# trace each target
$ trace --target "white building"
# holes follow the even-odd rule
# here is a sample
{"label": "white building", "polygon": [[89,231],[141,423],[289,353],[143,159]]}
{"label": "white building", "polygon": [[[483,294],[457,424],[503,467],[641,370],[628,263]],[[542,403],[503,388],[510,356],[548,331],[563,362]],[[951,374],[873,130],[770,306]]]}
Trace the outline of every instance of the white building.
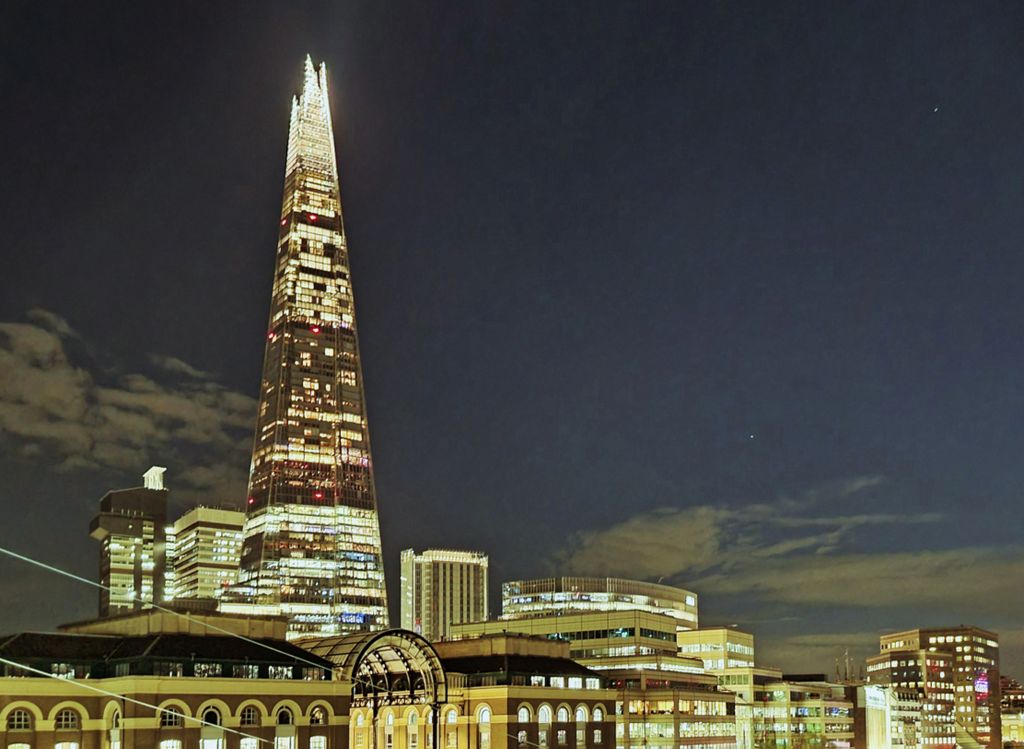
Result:
{"label": "white building", "polygon": [[417,632],[432,641],[448,638],[452,624],[484,620],[488,619],[488,556],[482,552],[439,549],[429,549],[417,554],[412,548],[401,551],[401,627]]}

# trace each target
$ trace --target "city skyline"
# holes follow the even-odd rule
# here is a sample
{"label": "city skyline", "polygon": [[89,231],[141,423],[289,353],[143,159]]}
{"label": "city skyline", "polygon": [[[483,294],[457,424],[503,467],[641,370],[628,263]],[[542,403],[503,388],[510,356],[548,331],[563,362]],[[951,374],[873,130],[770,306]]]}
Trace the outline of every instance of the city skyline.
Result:
{"label": "city skyline", "polygon": [[[827,666],[846,645],[866,656],[882,631],[969,623],[1001,633],[1007,674],[1021,671],[1024,631],[1012,584],[1024,571],[1017,518],[1020,348],[1013,334],[1021,312],[1012,281],[1020,270],[1017,166],[1024,153],[1008,129],[1018,110],[1004,95],[1021,60],[1003,31],[1015,22],[995,11],[964,21],[950,6],[927,18],[906,10],[879,43],[900,60],[867,59],[862,45],[882,23],[873,15],[826,22],[809,5],[800,18],[778,11],[761,28],[737,11],[697,11],[685,24],[671,12],[613,16],[576,36],[572,17],[530,9],[504,26],[488,13],[405,17],[396,25],[369,10],[334,13],[340,39],[310,26],[261,60],[278,17],[256,12],[236,29],[224,15],[196,38],[200,55],[182,60],[165,44],[117,39],[116,67],[81,40],[65,56],[43,61],[50,18],[31,23],[12,104],[25,116],[4,126],[21,148],[12,150],[9,226],[14,240],[0,311],[0,433],[5,449],[0,503],[15,517],[7,544],[53,542],[51,562],[91,575],[94,550],[84,532],[98,497],[155,463],[166,464],[172,504],[243,502],[269,286],[265,248],[272,246],[282,150],[282,106],[308,47],[338,75],[336,115],[365,341],[361,341],[374,422],[385,565],[395,598],[399,548],[479,548],[491,556],[493,582],[556,575],[617,576],[670,582],[699,593],[707,622],[754,630],[768,659]],[[11,626],[42,627],[92,608],[92,592],[60,589],[53,600],[26,600]],[[115,103],[137,113],[143,124],[109,136]],[[46,513],[12,513],[26,495],[66,519],[56,528]],[[517,60],[517,42],[537,27],[549,41]],[[31,573],[0,590],[20,598],[43,583]],[[433,53],[434,32],[452,36],[451,56]],[[809,81],[799,77],[808,58],[822,64]],[[720,51],[697,43],[719,33]],[[123,19],[144,29],[144,13]]]}

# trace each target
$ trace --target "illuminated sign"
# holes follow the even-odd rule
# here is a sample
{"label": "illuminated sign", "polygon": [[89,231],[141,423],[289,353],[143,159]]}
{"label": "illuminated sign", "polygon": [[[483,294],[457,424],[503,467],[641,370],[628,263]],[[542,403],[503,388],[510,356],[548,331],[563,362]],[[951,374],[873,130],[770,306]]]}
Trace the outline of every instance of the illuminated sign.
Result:
{"label": "illuminated sign", "polygon": [[974,680],[974,690],[978,700],[983,700],[988,698],[989,694],[989,682],[987,674],[983,672]]}

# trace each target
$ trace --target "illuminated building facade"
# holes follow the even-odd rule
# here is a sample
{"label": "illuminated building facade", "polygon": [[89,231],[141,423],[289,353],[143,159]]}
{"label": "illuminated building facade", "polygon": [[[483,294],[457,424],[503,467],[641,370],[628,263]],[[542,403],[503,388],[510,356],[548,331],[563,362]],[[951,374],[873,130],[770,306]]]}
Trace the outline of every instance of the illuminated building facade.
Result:
{"label": "illuminated building facade", "polygon": [[754,666],[754,635],[728,627],[689,630],[678,630],[676,639],[680,655],[698,657],[703,660],[705,669],[712,671],[728,668]]}
{"label": "illuminated building facade", "polygon": [[418,554],[411,548],[401,551],[401,623],[403,628],[418,632],[431,641],[448,638],[452,623],[480,621],[488,619],[488,556],[482,552],[441,549],[430,549]]}
{"label": "illuminated building facade", "polygon": [[[1001,747],[999,647],[998,634],[974,626],[959,626],[949,628],[917,629],[885,635],[880,638],[881,653],[868,661],[869,680],[912,686],[915,679],[925,686],[936,679],[936,673],[948,672],[950,699],[957,743],[976,741],[983,746]],[[938,654],[945,654],[952,659],[948,668],[926,662],[928,658],[936,659]]]}
{"label": "illuminated building facade", "polygon": [[844,686],[820,681],[798,681],[793,677],[785,677],[776,668],[740,667],[718,671],[718,680],[720,687],[736,694],[736,744],[739,749],[760,749],[770,747],[787,747],[793,749],[845,749],[853,747],[855,739],[854,704],[846,695]]}
{"label": "illuminated building facade", "polygon": [[197,507],[184,514],[167,528],[167,599],[172,600],[203,598],[219,598],[225,590],[237,582],[242,543],[242,536],[245,514],[241,511],[219,508]]}
{"label": "illuminated building facade", "polygon": [[[451,629],[453,637],[457,639],[512,632],[541,636],[570,642],[570,657],[590,665],[596,659],[635,655],[676,657],[676,635],[677,620],[670,615],[633,610],[622,611],[556,614],[519,619],[453,624]],[[697,668],[702,669],[701,661],[695,661]]]}
{"label": "illuminated building facade", "polygon": [[326,635],[387,627],[388,617],[377,508],[348,252],[344,230],[325,66],[316,69],[307,57],[303,92],[292,104],[284,193],[275,259],[275,272],[251,469],[238,596],[227,597],[248,604],[252,613],[282,613],[291,619],[289,637]]}
{"label": "illuminated building facade", "polygon": [[99,616],[104,617],[149,607],[165,597],[166,544],[165,533],[168,493],[163,484],[164,467],[153,466],[144,474],[142,487],[108,492],[100,501],[100,510],[90,523],[90,535],[101,542],[99,573]]}
{"label": "illuminated building facade", "polygon": [[517,619],[555,614],[636,610],[670,615],[677,619],[679,628],[693,629],[698,626],[698,596],[693,592],[661,584],[615,578],[571,577],[511,581],[502,584],[502,619]]}
{"label": "illuminated building facade", "polygon": [[867,659],[866,674],[868,682],[874,685],[885,685],[902,691],[913,690],[921,701],[921,742],[924,747],[956,747],[954,660],[948,653],[912,648],[920,640],[898,639],[891,642],[882,654]]}

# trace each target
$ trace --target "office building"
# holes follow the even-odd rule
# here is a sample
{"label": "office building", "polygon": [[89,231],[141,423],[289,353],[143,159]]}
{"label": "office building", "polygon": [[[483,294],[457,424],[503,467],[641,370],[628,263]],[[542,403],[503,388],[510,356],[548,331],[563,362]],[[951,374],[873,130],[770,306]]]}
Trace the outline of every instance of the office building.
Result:
{"label": "office building", "polygon": [[637,610],[668,615],[676,618],[680,629],[695,629],[698,625],[698,606],[697,595],[690,591],[662,584],[614,578],[572,577],[559,577],[542,579],[510,581],[502,585],[502,619],[518,619],[556,614]]}
{"label": "office building", "polygon": [[718,680],[720,687],[736,694],[736,745],[738,749],[759,749],[766,747],[841,749],[854,746],[854,704],[845,694],[844,686],[826,682],[821,674],[812,677],[786,676],[777,669],[753,667],[736,667],[718,671]]}
{"label": "office building", "polygon": [[433,641],[449,638],[451,624],[486,620],[488,616],[488,556],[480,552],[439,549],[429,549],[417,554],[412,548],[401,551],[401,626],[414,631]]}
{"label": "office building", "polygon": [[676,656],[676,637],[677,619],[671,616],[643,611],[621,611],[557,614],[517,619],[454,624],[451,629],[453,638],[459,639],[511,632],[541,636],[570,643],[570,657],[580,661],[618,656],[653,655]]}
{"label": "office building", "polygon": [[245,514],[237,510],[199,506],[185,513],[167,528],[167,599],[172,600],[219,598],[225,590],[237,582],[242,543],[242,536]]}
{"label": "office building", "polygon": [[224,599],[223,610],[254,613],[282,613],[290,619],[289,637],[318,636],[388,627],[388,616],[375,488],[348,247],[344,229],[326,70],[306,58],[303,91],[292,103],[282,207],[279,219],[272,294],[251,467],[239,585]]}
{"label": "office building", "polygon": [[165,598],[166,543],[165,538],[168,493],[163,482],[164,467],[153,466],[143,475],[143,487],[110,491],[100,501],[100,510],[90,523],[90,535],[101,543],[99,566],[99,616],[104,617],[149,607]]}
{"label": "office building", "polygon": [[[940,738],[946,745],[974,743],[989,747],[1001,747],[999,648],[998,637],[995,633],[972,626],[958,626],[949,628],[917,629],[885,635],[880,638],[880,655],[868,659],[868,679],[872,682],[917,689],[923,696],[926,718],[923,730],[929,744],[937,744]],[[934,729],[944,723],[948,726],[941,736],[934,734]]]}
{"label": "office building", "polygon": [[948,653],[919,649],[911,649],[908,644],[904,647],[888,649],[885,653],[867,659],[866,676],[869,683],[916,692],[922,704],[922,718],[921,733],[923,745],[939,747],[954,747],[956,743],[956,730],[954,714],[955,692],[953,677],[954,660]]}
{"label": "office building", "polygon": [[719,627],[693,630],[679,630],[676,637],[679,654],[701,658],[707,671],[715,671],[727,668],[750,667],[755,665],[754,635],[728,627]]}

